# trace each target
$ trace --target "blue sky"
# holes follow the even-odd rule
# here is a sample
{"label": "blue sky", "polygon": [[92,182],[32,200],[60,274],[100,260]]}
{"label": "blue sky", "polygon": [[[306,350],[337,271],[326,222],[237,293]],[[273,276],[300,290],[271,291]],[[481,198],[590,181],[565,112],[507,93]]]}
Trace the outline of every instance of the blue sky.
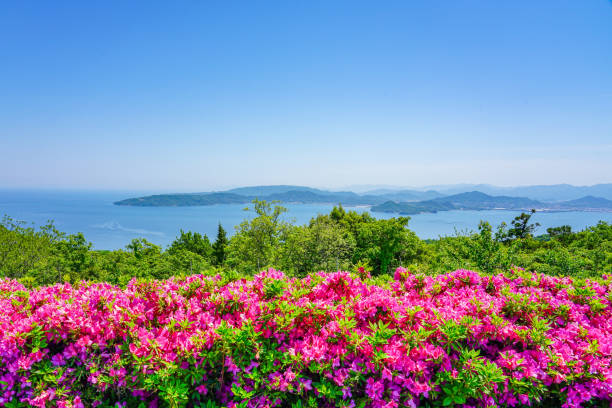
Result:
{"label": "blue sky", "polygon": [[501,1],[425,0],[421,1],[283,1],[239,2],[229,1],[135,2],[115,1],[15,2],[0,7],[0,46],[0,187],[200,191],[242,185],[269,184],[297,184],[336,188],[360,183],[411,186],[458,183],[487,183],[503,185],[612,182],[612,2],[608,0]]}

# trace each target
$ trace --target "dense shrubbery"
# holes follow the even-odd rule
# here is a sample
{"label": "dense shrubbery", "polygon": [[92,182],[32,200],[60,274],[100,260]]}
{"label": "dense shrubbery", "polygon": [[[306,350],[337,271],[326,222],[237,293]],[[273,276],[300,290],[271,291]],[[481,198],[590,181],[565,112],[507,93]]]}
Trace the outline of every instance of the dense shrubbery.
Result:
{"label": "dense shrubbery", "polygon": [[579,232],[552,236],[548,234],[543,236],[508,239],[499,239],[499,233],[493,234],[488,223],[480,223],[479,232],[473,235],[445,238],[431,242],[430,247],[432,255],[425,261],[424,270],[432,272],[463,267],[467,267],[490,273],[508,268],[514,265],[520,265],[530,270],[557,276],[587,277],[596,278],[604,274],[612,274],[612,225],[602,222]]}
{"label": "dense shrubbery", "polygon": [[[284,208],[255,200],[256,217],[242,223],[230,239],[220,225],[215,243],[197,232],[182,232],[166,250],[143,239],[134,239],[124,250],[95,251],[82,234],[67,235],[56,230],[52,224],[36,229],[6,217],[0,225],[0,299],[0,406],[161,406],[176,407],[259,406],[494,406],[608,406],[612,393],[612,226],[602,222],[576,234],[567,226],[549,229],[546,236],[533,237],[532,214],[524,214],[495,229],[483,221],[475,233],[424,241],[407,228],[408,218],[381,220],[338,207],[300,227],[283,220]],[[286,274],[272,270],[252,276],[271,265],[286,270]],[[324,273],[318,270],[359,270],[356,276],[345,272]],[[540,274],[517,270],[515,264]]]}
{"label": "dense shrubbery", "polygon": [[[6,217],[0,225],[0,276],[10,278],[18,279],[28,287],[53,284],[59,282],[77,282],[81,280],[87,280],[124,285],[134,277],[141,278],[164,279],[171,277],[197,273],[204,273],[214,269],[210,261],[211,248],[207,238],[197,233],[183,232],[167,250],[149,242],[145,239],[135,239],[123,250],[105,251],[92,250],[91,245],[82,234],[67,235],[58,231],[50,224],[37,230]],[[202,252],[202,247],[209,252]]]}
{"label": "dense shrubbery", "polygon": [[436,276],[414,275],[399,267],[394,277],[370,279],[362,268],[359,277],[345,272],[314,274],[303,279],[289,278],[274,270],[231,282],[226,278],[197,275],[161,281],[132,280],[125,289],[104,283],[61,284],[29,290],[15,280],[0,280],[0,405],[9,406],[109,407],[113,406],[216,407],[221,405],[245,407],[279,406],[310,407],[328,406],[383,407],[410,406],[505,406],[528,405],[553,407],[608,406],[612,393],[612,279],[577,283],[569,279],[517,271],[489,276],[465,270]]}
{"label": "dense shrubbery", "polygon": [[347,212],[341,207],[334,208],[330,214],[316,216],[307,225],[297,226],[283,220],[284,207],[256,200],[253,207],[256,216],[238,226],[234,235],[228,239],[221,225],[215,242],[211,243],[206,235],[183,231],[166,250],[143,239],[133,240],[124,250],[94,251],[82,234],[66,235],[47,225],[37,230],[7,218],[0,224],[0,276],[18,279],[28,287],[64,282],[77,282],[82,279],[107,282],[124,286],[133,277],[162,279],[193,274],[251,275],[270,266],[284,270],[290,276],[302,277],[320,270],[354,269],[362,265],[374,275],[385,275],[401,265],[417,272],[433,275],[461,268],[466,268],[488,273],[502,272],[516,265],[552,275],[595,278],[607,273],[612,275],[612,225],[602,222],[576,234],[567,226],[549,229],[549,234],[534,238],[530,213],[523,214],[512,221],[508,228],[504,223],[495,230],[484,221],[474,233],[423,241],[407,228],[409,217],[378,220],[366,213]]}

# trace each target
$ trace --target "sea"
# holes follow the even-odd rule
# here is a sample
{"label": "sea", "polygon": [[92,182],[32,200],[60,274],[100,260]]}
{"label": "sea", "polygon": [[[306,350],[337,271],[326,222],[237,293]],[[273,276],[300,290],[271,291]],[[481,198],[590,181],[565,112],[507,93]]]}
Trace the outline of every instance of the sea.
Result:
{"label": "sea", "polygon": [[[116,206],[112,202],[144,194],[115,191],[12,190],[0,190],[0,217],[6,215],[25,222],[31,226],[38,227],[52,221],[59,230],[68,233],[82,232],[95,249],[123,249],[133,238],[144,238],[165,248],[174,240],[181,230],[199,232],[214,240],[220,222],[230,236],[242,221],[253,217],[253,211],[245,211],[246,205],[231,204],[196,207],[142,207]],[[486,211],[451,211],[414,215],[410,216],[409,228],[423,239],[432,239],[475,231],[480,221],[485,220],[496,226],[503,222],[509,223],[521,211],[490,210]],[[588,212],[567,211],[563,212],[537,212],[531,220],[541,223],[535,234],[544,234],[549,226],[571,225],[574,230],[581,230],[600,221],[612,223],[612,212]],[[289,210],[284,216],[286,220],[303,225],[318,214],[328,214],[334,205],[314,204],[283,204]],[[378,218],[390,218],[398,215],[379,213],[371,213]],[[369,211],[368,207],[344,207],[359,212]]]}

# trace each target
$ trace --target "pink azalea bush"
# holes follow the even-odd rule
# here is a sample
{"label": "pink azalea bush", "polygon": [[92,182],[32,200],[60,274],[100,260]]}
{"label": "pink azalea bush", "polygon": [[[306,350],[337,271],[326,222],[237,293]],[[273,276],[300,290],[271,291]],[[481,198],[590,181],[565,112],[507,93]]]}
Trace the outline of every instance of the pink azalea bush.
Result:
{"label": "pink azalea bush", "polygon": [[408,407],[423,406],[609,406],[612,399],[612,334],[611,279],[578,285],[570,279],[512,271],[506,275],[484,276],[466,269],[434,277],[414,275],[400,268],[391,283],[375,285],[362,270],[358,276],[345,272],[314,274],[299,281],[272,269],[249,279],[222,284],[220,277],[191,276],[181,280],[133,281],[124,289],[108,284],[66,284],[27,290],[16,281],[0,279],[0,406],[72,407],[145,406],[259,407],[286,406]]}

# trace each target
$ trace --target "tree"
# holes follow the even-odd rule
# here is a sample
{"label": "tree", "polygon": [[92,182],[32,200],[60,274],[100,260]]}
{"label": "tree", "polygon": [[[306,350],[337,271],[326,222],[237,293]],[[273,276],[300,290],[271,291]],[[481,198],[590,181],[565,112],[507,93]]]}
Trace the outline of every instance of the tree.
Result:
{"label": "tree", "polygon": [[344,219],[346,215],[346,212],[340,203],[338,207],[334,206],[329,216],[333,221],[338,222],[339,222]]}
{"label": "tree", "polygon": [[207,260],[211,260],[213,250],[206,234],[202,235],[196,232],[186,232],[181,229],[180,234],[172,243],[168,250],[171,253],[176,252],[179,250],[185,250],[196,254]]}
{"label": "tree", "polygon": [[357,243],[357,248],[353,262],[366,261],[373,267],[374,274],[384,274],[389,272],[389,268],[395,261],[399,261],[400,254],[406,249],[405,245],[412,241],[409,236],[409,232],[406,228],[410,218],[408,217],[400,217],[391,219],[375,220],[365,222],[358,226],[356,239]]}
{"label": "tree", "polygon": [[129,243],[131,244],[126,245],[126,249],[131,253],[138,259],[140,259],[157,256],[161,255],[162,252],[161,247],[150,242],[144,238],[135,238]]}
{"label": "tree", "polygon": [[547,229],[547,233],[548,233],[551,239],[555,239],[559,241],[564,243],[568,243],[571,239],[572,235],[572,229],[570,225],[565,225],[557,227],[551,227]]}
{"label": "tree", "polygon": [[284,270],[292,272],[296,276],[302,277],[309,273],[322,270],[329,271],[349,268],[356,244],[352,235],[337,223],[333,222],[327,217],[318,217],[310,221],[309,225],[292,228],[286,238],[283,247],[281,265]]}
{"label": "tree", "polygon": [[50,220],[46,225],[37,230],[33,227],[26,227],[26,222],[15,220],[8,216],[4,216],[0,223],[0,277],[21,278],[36,267],[39,262],[45,263],[51,254],[54,244],[65,236],[59,232]]}
{"label": "tree", "polygon": [[[182,263],[184,266],[182,270],[173,269],[172,261],[172,255],[168,252],[163,252],[161,247],[150,242],[142,237],[138,239],[134,239],[126,247],[127,251],[130,256],[126,259],[121,259],[122,263],[118,266],[125,271],[121,273],[123,281],[129,276],[134,277],[160,279],[165,279],[175,275],[182,275],[187,273],[185,266],[189,264],[191,269],[191,261]],[[202,258],[200,256],[192,252],[180,249],[176,253],[176,258],[182,258],[190,254],[194,257]]]}
{"label": "tree", "polygon": [[224,265],[226,258],[226,248],[228,244],[228,241],[226,232],[220,222],[218,226],[218,231],[216,240],[212,246],[212,263],[217,266],[220,266]]}
{"label": "tree", "polygon": [[68,235],[66,238],[59,241],[54,245],[52,253],[54,255],[52,263],[57,273],[57,281],[69,281],[73,282],[78,280],[87,279],[93,280],[97,277],[90,275],[95,262],[91,250],[92,244],[86,240],[82,233],[78,233],[73,235]]}
{"label": "tree", "polygon": [[514,238],[522,239],[526,238],[531,237],[536,228],[540,226],[540,223],[529,224],[531,217],[536,213],[536,209],[532,209],[529,213],[521,213],[519,216],[515,217],[511,223],[513,227],[509,231],[509,235]]}
{"label": "tree", "polygon": [[507,225],[504,221],[498,228],[496,235],[496,240],[500,242],[508,242],[517,239],[523,239],[531,237],[536,228],[540,226],[540,223],[534,223],[530,224],[529,222],[532,216],[537,212],[534,208],[528,213],[522,213],[511,221],[512,228],[506,230]]}
{"label": "tree", "polygon": [[487,222],[481,220],[478,227],[479,231],[478,234],[474,234],[469,241],[469,256],[471,259],[482,272],[493,273],[495,269],[499,264],[499,248],[500,244],[492,237],[492,226]]}
{"label": "tree", "polygon": [[[276,205],[277,201],[270,202],[254,199],[253,204],[253,209],[258,216],[250,220],[246,220],[236,227],[236,233],[232,238],[228,247],[228,261],[231,266],[242,268],[249,271],[260,270],[265,267],[273,265],[278,260],[282,244],[288,232],[293,225],[281,219],[281,215],[288,210],[284,207]],[[252,209],[247,207],[244,211],[249,211]]]}

